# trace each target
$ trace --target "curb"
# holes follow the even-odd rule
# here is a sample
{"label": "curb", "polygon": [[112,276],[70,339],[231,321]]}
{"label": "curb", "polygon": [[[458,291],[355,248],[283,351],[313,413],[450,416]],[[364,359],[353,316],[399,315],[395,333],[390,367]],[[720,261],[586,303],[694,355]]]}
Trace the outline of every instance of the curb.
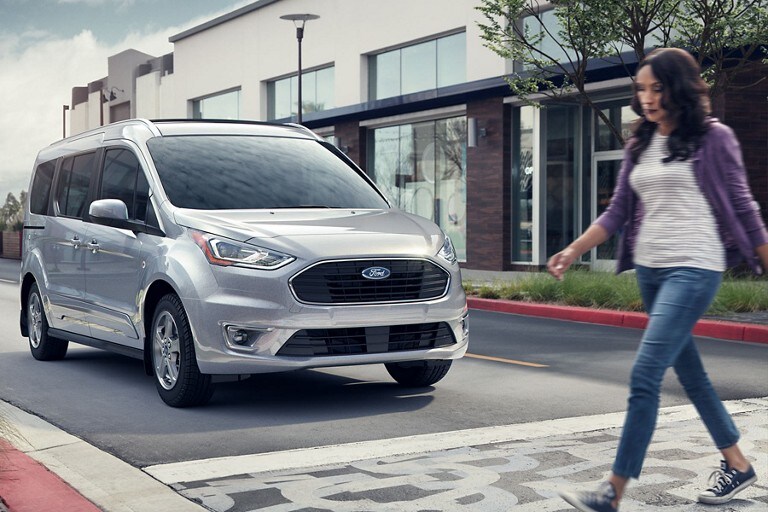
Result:
{"label": "curb", "polygon": [[[516,314],[621,327],[643,329],[646,325],[649,317],[644,313],[594,309],[582,307],[539,304],[516,301],[467,297],[467,304],[470,309],[475,309],[496,312]],[[768,325],[748,324],[725,321],[707,320],[699,320],[694,329],[693,334],[699,336],[703,336],[729,340],[768,344]]]}

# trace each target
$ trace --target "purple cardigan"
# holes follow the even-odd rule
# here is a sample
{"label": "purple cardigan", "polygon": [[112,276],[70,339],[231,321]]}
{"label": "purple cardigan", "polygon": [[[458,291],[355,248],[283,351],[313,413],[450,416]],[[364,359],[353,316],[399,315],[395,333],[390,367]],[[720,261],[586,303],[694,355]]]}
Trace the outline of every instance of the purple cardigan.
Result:
{"label": "purple cardigan", "polygon": [[[759,204],[753,199],[748,183],[739,143],[732,130],[715,119],[711,119],[708,130],[702,138],[700,147],[693,156],[694,171],[700,188],[712,207],[726,252],[728,266],[734,266],[744,259],[754,272],[761,275],[763,271],[754,248],[768,243],[768,233],[761,217]],[[594,221],[612,235],[622,228],[622,234],[618,249],[617,273],[633,268],[633,252],[636,238],[643,215],[642,203],[629,184],[629,176],[634,166],[629,155],[631,142],[627,144],[622,165],[609,207]]]}

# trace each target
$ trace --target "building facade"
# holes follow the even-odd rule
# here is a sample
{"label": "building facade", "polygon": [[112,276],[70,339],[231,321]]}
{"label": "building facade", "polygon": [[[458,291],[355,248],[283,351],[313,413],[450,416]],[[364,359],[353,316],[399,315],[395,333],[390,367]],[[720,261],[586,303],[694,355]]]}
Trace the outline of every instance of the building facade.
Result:
{"label": "building facade", "polygon": [[[108,76],[72,90],[71,134],[129,117],[232,119],[295,122],[298,108],[298,59],[301,55],[302,123],[334,143],[361,166],[398,207],[434,220],[451,236],[464,267],[481,270],[527,270],[545,265],[547,257],[571,241],[607,206],[622,156],[621,144],[588,108],[575,102],[544,103],[541,109],[526,105],[513,96],[503,78],[513,66],[483,46],[478,24],[482,19],[475,0],[441,0],[436,14],[434,1],[392,0],[386,3],[353,0],[261,0],[171,37],[174,53],[157,58],[131,49],[109,58]],[[768,219],[768,79],[746,89],[723,97],[715,107],[720,119],[734,128],[741,141],[753,191]],[[635,116],[629,107],[631,80],[613,78],[609,68],[594,86],[593,96],[626,134]],[[614,245],[611,241],[585,255],[582,263],[605,270],[613,265]],[[280,16],[309,12],[320,17],[306,22],[300,44],[296,28]],[[742,77],[745,85],[767,75],[768,66],[757,63],[753,72]]]}

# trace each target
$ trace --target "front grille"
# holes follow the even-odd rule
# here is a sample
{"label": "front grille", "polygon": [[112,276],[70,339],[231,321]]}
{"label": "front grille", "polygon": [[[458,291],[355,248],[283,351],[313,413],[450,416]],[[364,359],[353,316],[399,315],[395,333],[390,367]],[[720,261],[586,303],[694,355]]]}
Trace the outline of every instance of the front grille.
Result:
{"label": "front grille", "polygon": [[326,356],[383,353],[427,349],[451,345],[456,342],[452,331],[446,322],[434,322],[433,323],[387,326],[325,329],[310,329],[297,331],[276,354],[280,356]]}
{"label": "front grille", "polygon": [[[447,291],[449,280],[449,273],[431,261],[414,259],[382,259],[380,260],[351,260],[327,262],[313,266],[296,275],[291,281],[291,286],[297,299],[302,302],[314,304],[351,304],[397,302],[411,302],[441,298]],[[372,267],[381,267],[390,270],[389,277],[382,279],[366,279],[362,274],[364,270]]]}

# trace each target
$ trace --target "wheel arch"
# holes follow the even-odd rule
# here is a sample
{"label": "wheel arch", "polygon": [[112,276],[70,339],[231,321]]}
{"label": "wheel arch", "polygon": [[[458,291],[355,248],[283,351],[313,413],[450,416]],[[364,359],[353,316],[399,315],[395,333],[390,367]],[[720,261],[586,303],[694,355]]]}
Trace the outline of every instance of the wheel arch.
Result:
{"label": "wheel arch", "polygon": [[159,280],[151,284],[146,293],[144,302],[143,323],[144,336],[143,351],[143,358],[145,373],[150,376],[154,375],[151,350],[152,334],[152,322],[156,306],[162,297],[170,293],[178,295],[176,290],[168,281]]}
{"label": "wheel arch", "polygon": [[20,289],[20,303],[21,307],[20,314],[20,326],[21,336],[28,337],[29,333],[29,329],[26,312],[26,306],[31,286],[36,283],[35,277],[30,273],[26,273],[21,280]]}

